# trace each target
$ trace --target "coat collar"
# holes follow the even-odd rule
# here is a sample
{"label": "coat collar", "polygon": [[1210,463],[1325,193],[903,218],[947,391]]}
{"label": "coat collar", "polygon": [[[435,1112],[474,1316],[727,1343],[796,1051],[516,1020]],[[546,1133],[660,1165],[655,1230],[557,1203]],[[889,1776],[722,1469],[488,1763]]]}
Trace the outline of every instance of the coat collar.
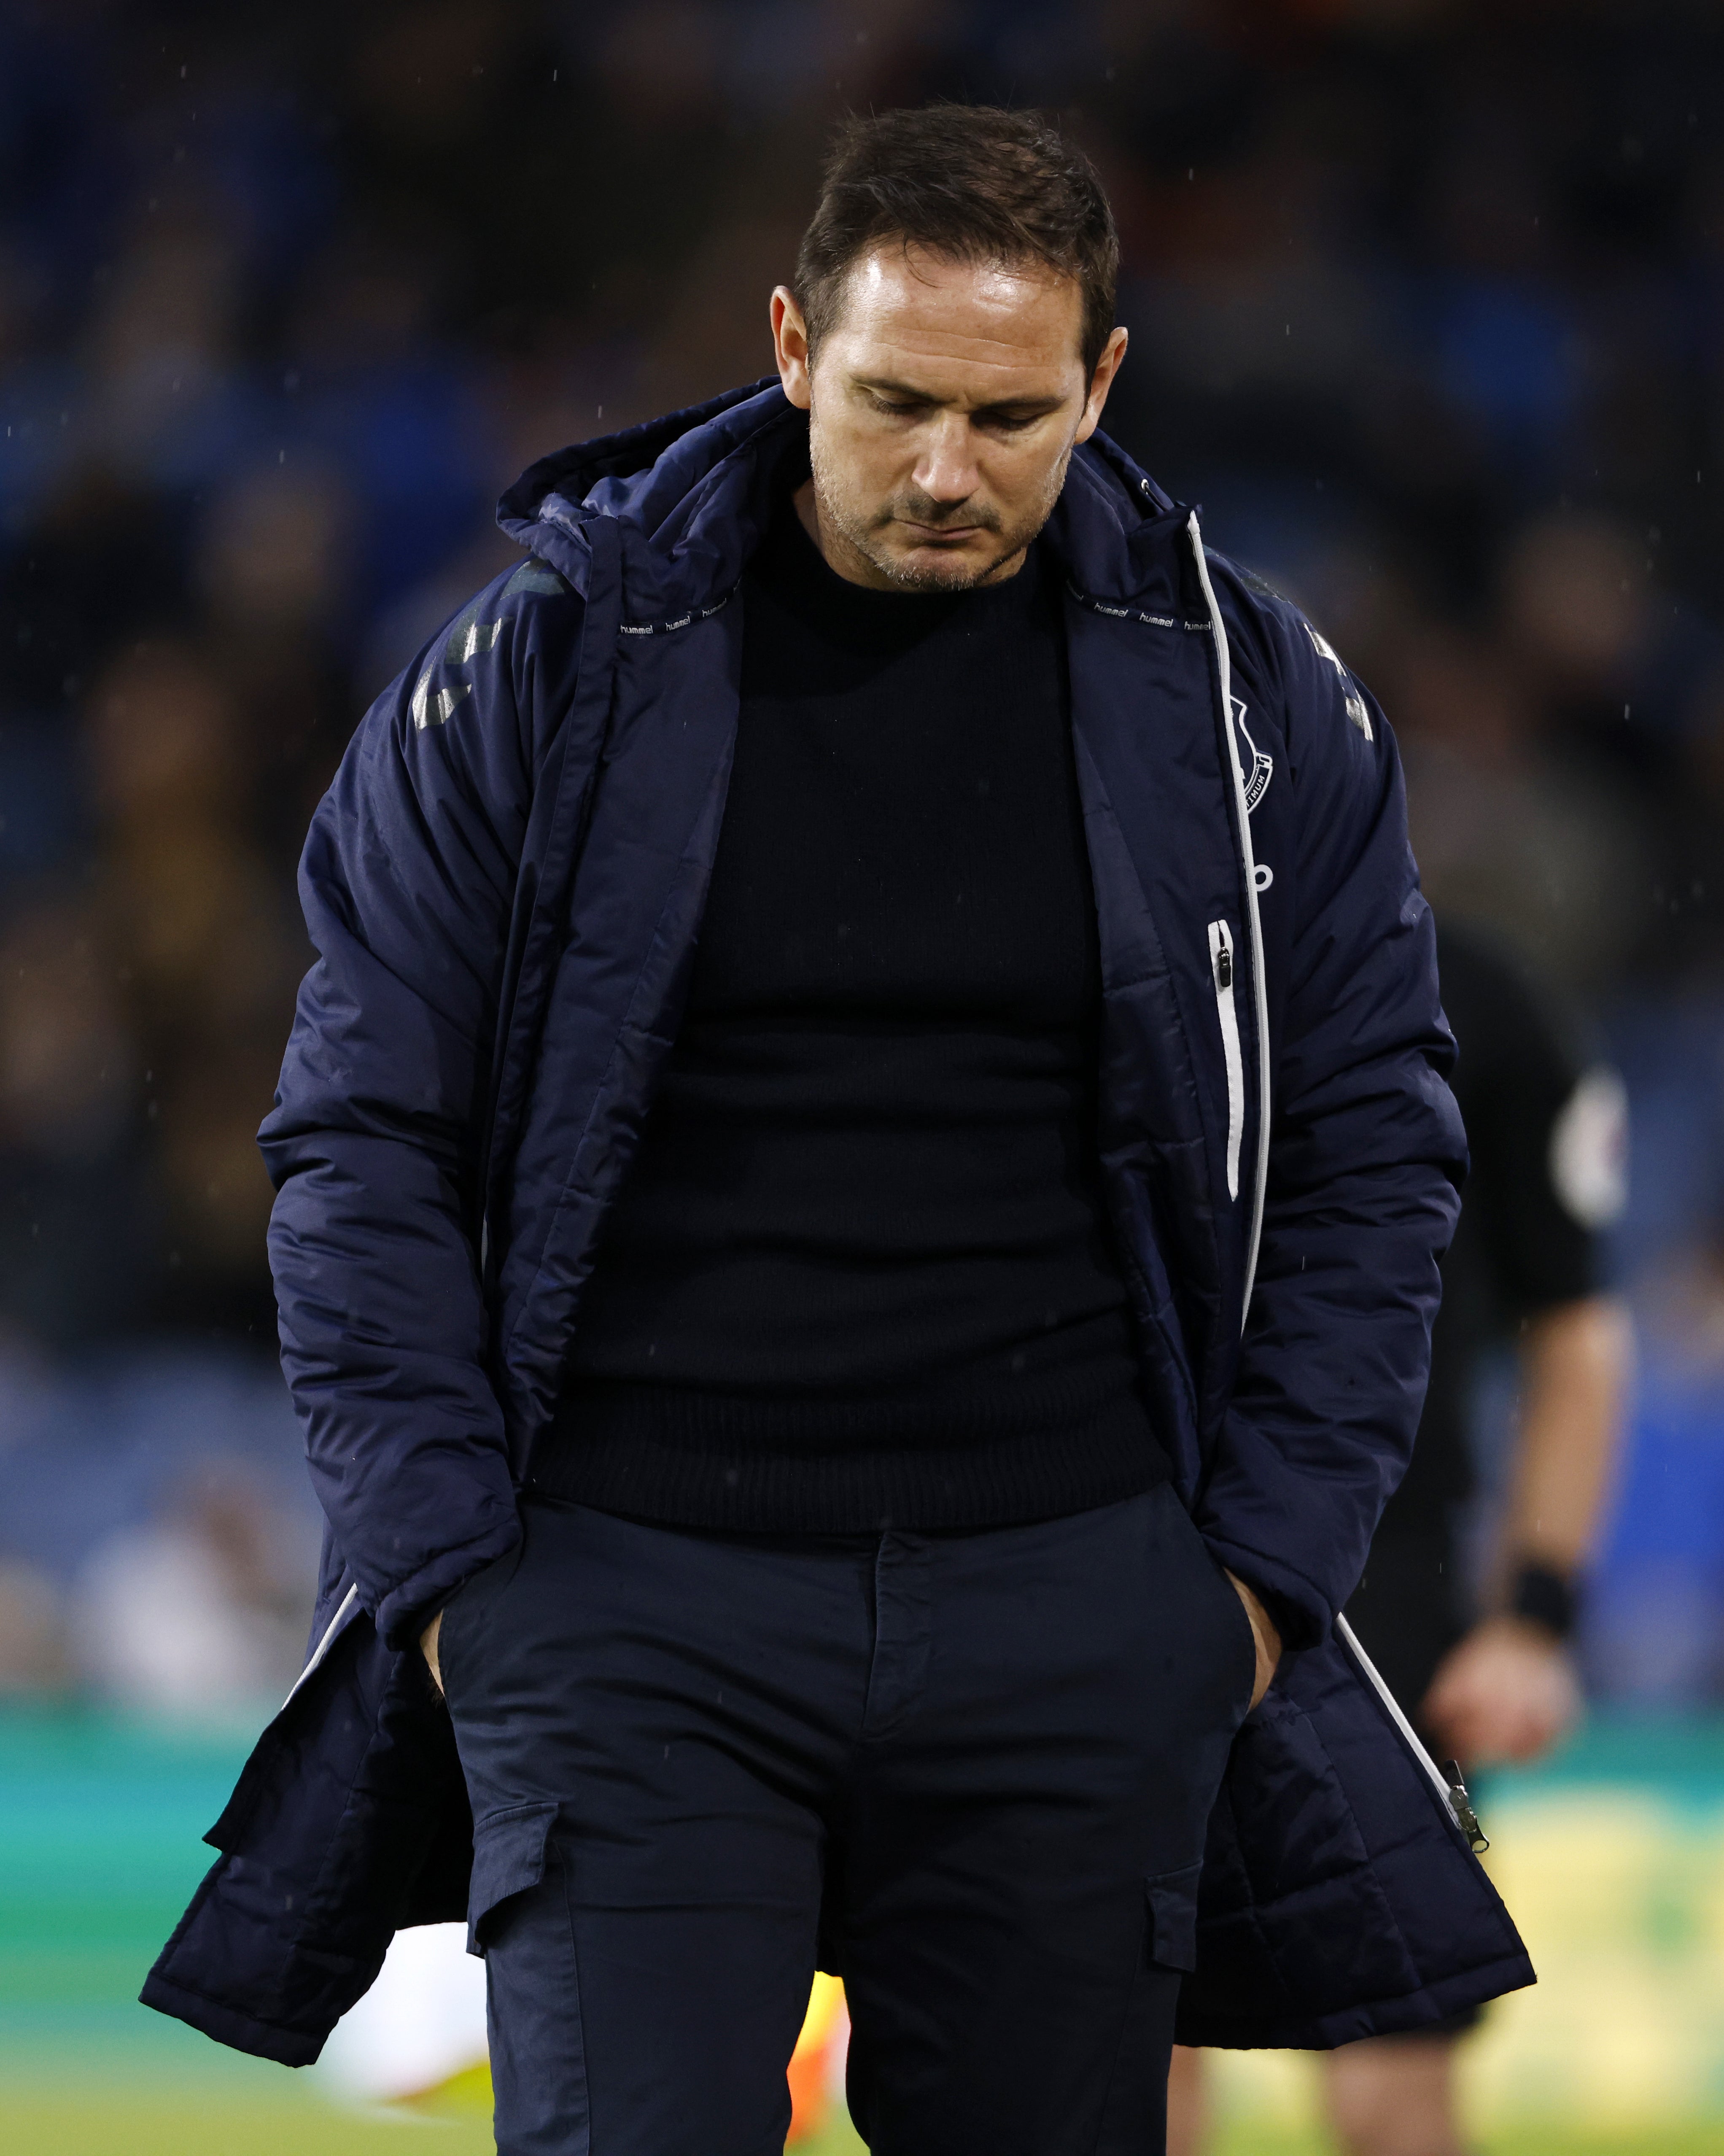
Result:
{"label": "coat collar", "polygon": [[[552,562],[585,592],[590,572],[592,524],[612,518],[620,526],[627,620],[666,621],[712,610],[727,600],[762,539],[783,490],[798,485],[808,471],[807,417],[786,398],[773,377],[701,404],[552,454],[531,466],[501,500],[498,522],[513,538]],[[1189,512],[1165,493],[1111,439],[1099,432],[1075,454],[1046,534],[1079,598],[1171,620],[1203,611],[1179,539]]]}

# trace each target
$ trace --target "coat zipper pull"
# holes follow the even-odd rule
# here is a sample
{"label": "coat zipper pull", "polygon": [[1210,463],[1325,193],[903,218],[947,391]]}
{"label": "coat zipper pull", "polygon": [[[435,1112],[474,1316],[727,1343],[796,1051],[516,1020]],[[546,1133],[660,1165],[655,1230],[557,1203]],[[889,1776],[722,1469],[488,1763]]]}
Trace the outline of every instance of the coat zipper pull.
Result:
{"label": "coat zipper pull", "polygon": [[1475,1855],[1486,1851],[1491,1845],[1482,1829],[1469,1796],[1459,1762],[1451,1759],[1442,1763],[1442,1772],[1449,1785],[1449,1803],[1457,1825],[1468,1840]]}
{"label": "coat zipper pull", "polygon": [[1244,1065],[1234,993],[1235,966],[1233,938],[1229,925],[1224,920],[1209,922],[1208,934],[1219,1024],[1222,1041],[1227,1092],[1226,1180],[1229,1199],[1238,1199],[1239,1184],[1239,1158],[1244,1115]]}

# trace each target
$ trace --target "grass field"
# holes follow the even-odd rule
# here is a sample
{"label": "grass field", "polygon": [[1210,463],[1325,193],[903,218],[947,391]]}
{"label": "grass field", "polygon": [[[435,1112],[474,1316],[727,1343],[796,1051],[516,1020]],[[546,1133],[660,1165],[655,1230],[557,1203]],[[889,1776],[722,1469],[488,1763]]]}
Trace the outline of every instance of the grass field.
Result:
{"label": "grass field", "polygon": [[[69,2096],[0,2103],[0,2139],[10,2156],[489,2156],[495,2144],[481,2118],[423,2121],[349,2118],[310,2097],[299,2102],[239,2103],[228,2099],[165,2099],[152,2096],[78,2099]],[[1724,2127],[1716,2125],[1593,2134],[1581,2129],[1524,2125],[1487,2134],[1480,2143],[1481,2156],[1718,2156],[1724,2147]],[[1314,2134],[1236,2120],[1221,2133],[1213,2156],[1327,2156]],[[857,2156],[863,2145],[845,2125],[799,2146],[797,2156]]]}
{"label": "grass field", "polygon": [[[460,2156],[492,2148],[482,2097],[449,2098],[439,2108],[367,2114],[339,2107],[327,2080],[239,2057],[135,2004],[141,1977],[204,1866],[199,1834],[224,1800],[244,1738],[172,1737],[95,1718],[11,1717],[0,1722],[0,2151],[19,2156]],[[1542,1984],[1497,2010],[1468,2058],[1469,2088],[1481,2156],[1724,2156],[1724,1732],[1598,1731],[1557,1769],[1501,1784],[1486,1797],[1496,1872],[1541,1967]],[[1271,2053],[1225,2061],[1216,2083],[1223,2123],[1213,2156],[1327,2156],[1315,2130],[1307,2063]],[[854,2156],[861,2143],[838,2123],[797,2156]]]}

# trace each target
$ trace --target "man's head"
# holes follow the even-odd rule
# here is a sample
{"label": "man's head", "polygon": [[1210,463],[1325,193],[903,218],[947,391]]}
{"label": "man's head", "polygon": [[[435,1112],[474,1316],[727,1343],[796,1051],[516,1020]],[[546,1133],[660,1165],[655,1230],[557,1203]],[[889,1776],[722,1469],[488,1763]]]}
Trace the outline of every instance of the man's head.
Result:
{"label": "man's head", "polygon": [[900,589],[959,589],[1012,575],[1056,501],[1072,449],[1095,430],[1126,337],[1112,322],[1119,248],[1111,213],[1095,170],[1035,114],[939,105],[850,121],[839,131],[817,211],[800,247],[795,286],[775,290],[771,315],[781,377],[790,401],[808,409],[819,541],[833,565],[854,581]]}

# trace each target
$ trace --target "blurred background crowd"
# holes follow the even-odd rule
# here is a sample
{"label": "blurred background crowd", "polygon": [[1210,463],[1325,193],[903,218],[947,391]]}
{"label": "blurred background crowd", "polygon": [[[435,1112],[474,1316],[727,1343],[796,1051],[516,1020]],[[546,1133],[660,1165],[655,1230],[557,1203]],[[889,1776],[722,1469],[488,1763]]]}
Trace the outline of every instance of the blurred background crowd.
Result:
{"label": "blurred background crowd", "polygon": [[949,95],[1054,108],[1101,165],[1121,223],[1131,353],[1107,424],[1234,556],[1291,593],[1386,704],[1406,749],[1416,844],[1434,903],[1491,923],[1584,1014],[1629,1086],[1634,1180],[1616,1250],[1643,1342],[1632,1447],[1588,1619],[1589,1681],[1603,1700],[1692,1708],[1724,1696],[1724,18],[1702,4],[1393,0],[439,0],[251,11],[160,0],[14,0],[0,13],[0,1688],[42,1696],[86,1689],[168,1709],[254,1702],[296,1666],[312,1527],[279,1378],[263,1235],[270,1195],[254,1148],[307,952],[292,886],[305,823],[363,707],[511,551],[490,524],[495,495],[534,456],[764,372],[767,293],[791,268],[829,121],[839,110]]}

